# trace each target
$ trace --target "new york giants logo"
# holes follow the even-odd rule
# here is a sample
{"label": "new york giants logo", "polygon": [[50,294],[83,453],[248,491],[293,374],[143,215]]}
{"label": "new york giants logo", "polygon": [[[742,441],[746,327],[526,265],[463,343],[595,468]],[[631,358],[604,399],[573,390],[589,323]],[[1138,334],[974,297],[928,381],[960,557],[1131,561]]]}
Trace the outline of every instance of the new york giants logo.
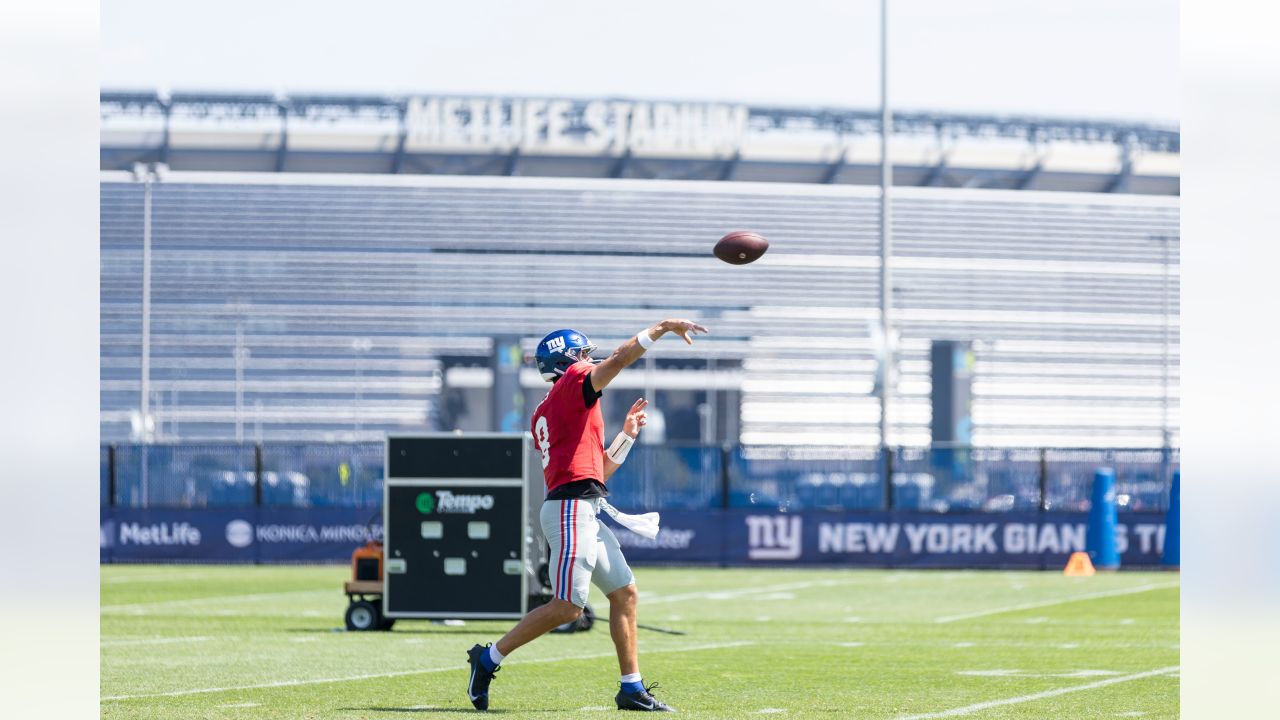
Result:
{"label": "new york giants logo", "polygon": [[775,515],[753,516],[744,517],[748,528],[748,558],[754,560],[794,560],[800,558],[802,546],[802,518],[798,516]]}
{"label": "new york giants logo", "polygon": [[547,350],[550,352],[556,352],[563,351],[565,347],[565,341],[563,337],[554,337],[546,342]]}

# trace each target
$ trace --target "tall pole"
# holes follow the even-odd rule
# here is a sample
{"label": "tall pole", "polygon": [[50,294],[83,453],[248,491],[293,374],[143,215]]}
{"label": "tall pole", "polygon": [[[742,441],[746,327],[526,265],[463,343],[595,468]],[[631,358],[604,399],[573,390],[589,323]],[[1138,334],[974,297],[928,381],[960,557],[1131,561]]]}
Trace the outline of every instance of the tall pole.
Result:
{"label": "tall pole", "polygon": [[1169,316],[1170,312],[1169,303],[1169,250],[1170,238],[1166,235],[1162,240],[1163,257],[1162,276],[1162,426],[1162,446],[1165,451],[1170,449],[1169,402],[1169,352],[1170,348],[1169,327]]}
{"label": "tall pole", "polygon": [[353,340],[351,344],[355,357],[355,389],[353,409],[353,416],[354,436],[358,441],[362,428],[363,375],[363,357],[372,349],[372,341],[367,338],[358,338]]}
{"label": "tall pole", "polygon": [[891,200],[892,170],[889,143],[892,130],[892,120],[888,92],[888,0],[881,0],[881,170],[880,182],[881,190],[880,215],[880,296],[881,332],[883,340],[882,379],[880,390],[880,420],[879,431],[882,450],[889,447],[889,410],[892,380],[891,305],[891,280],[890,259],[892,251],[891,212]]}
{"label": "tall pole", "polygon": [[150,316],[151,294],[151,213],[152,200],[151,171],[147,169],[143,178],[144,185],[143,252],[142,302],[140,364],[140,412],[142,419],[142,436],[144,443],[148,437],[147,427],[150,414],[149,382],[150,368]]}
{"label": "tall pole", "polygon": [[356,341],[355,346],[356,356],[355,360],[356,368],[355,401],[353,405],[354,417],[353,415],[355,440],[360,440],[361,426],[362,378],[362,365],[364,354],[364,348],[361,341]]}
{"label": "tall pole", "polygon": [[243,443],[243,385],[244,363],[247,358],[247,350],[244,345],[243,323],[237,321],[234,352],[235,372],[235,404],[234,408],[235,430],[235,440],[237,444]]}
{"label": "tall pole", "polygon": [[142,283],[142,332],[140,354],[140,401],[142,454],[141,465],[141,499],[143,507],[149,507],[149,454],[146,446],[151,440],[149,399],[150,351],[151,254],[152,172],[148,167],[144,172],[143,274]]}

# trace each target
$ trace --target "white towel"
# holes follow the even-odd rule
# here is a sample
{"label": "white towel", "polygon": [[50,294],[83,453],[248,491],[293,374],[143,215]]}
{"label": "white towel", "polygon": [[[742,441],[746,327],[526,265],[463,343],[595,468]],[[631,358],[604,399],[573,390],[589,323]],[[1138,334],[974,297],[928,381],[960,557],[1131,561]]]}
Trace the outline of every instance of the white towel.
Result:
{"label": "white towel", "polygon": [[648,539],[655,539],[659,532],[660,513],[652,512],[637,515],[633,515],[622,513],[602,499],[601,509],[622,526]]}

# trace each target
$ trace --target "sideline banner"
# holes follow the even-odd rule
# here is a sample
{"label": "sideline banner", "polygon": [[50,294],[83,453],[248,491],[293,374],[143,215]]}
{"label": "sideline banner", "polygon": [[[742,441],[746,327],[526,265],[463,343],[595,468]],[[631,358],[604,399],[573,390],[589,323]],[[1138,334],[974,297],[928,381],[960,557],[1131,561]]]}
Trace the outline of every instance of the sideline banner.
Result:
{"label": "sideline banner", "polygon": [[104,508],[100,511],[100,558],[102,562],[226,562],[231,563],[348,562],[354,549],[372,537],[381,537],[381,511],[373,508],[250,508],[166,509]]}
{"label": "sideline banner", "polygon": [[[635,563],[699,563],[737,565],[841,565],[871,567],[961,568],[1061,568],[1072,552],[1084,550],[1087,516],[1083,513],[988,513],[944,514],[882,511],[769,513],[737,509],[698,511],[663,511],[661,533],[652,542],[614,525],[613,529],[629,560]],[[1124,566],[1156,566],[1160,561],[1165,531],[1164,517],[1158,513],[1120,513],[1116,541]]]}
{"label": "sideline banner", "polygon": [[[1061,569],[1072,552],[1084,550],[1087,516],[1083,513],[1037,513],[1033,512],[940,514],[907,511],[807,512],[783,513],[737,509],[663,510],[661,534],[650,541],[607,520],[630,562],[637,564],[771,565],[843,565],[855,567]],[[373,508],[247,508],[171,509],[104,508],[100,511],[101,562],[222,562],[227,563],[348,562],[353,549],[381,533],[381,512]],[[1161,513],[1119,513],[1116,540],[1123,566],[1159,566],[1165,539],[1165,516]]]}

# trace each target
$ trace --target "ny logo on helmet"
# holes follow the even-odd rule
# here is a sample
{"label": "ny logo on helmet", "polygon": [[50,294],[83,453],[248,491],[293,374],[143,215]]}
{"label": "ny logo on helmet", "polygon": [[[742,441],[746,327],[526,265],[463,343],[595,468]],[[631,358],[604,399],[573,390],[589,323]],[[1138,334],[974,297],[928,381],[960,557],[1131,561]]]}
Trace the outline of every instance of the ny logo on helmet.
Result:
{"label": "ny logo on helmet", "polygon": [[565,338],[557,336],[552,338],[546,342],[547,350],[550,352],[557,352],[565,349]]}

